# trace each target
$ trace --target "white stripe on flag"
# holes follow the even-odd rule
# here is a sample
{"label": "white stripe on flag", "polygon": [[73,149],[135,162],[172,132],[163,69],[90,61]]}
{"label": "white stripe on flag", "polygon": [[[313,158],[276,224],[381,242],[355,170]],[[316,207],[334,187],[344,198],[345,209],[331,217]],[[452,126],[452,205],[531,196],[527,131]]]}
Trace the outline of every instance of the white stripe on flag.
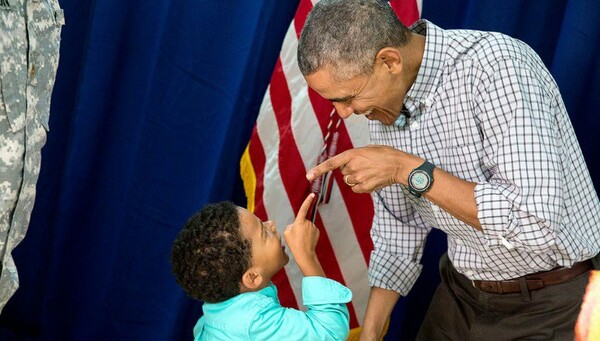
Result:
{"label": "white stripe on flag", "polygon": [[[265,97],[261,106],[259,117],[257,121],[257,132],[263,146],[266,159],[265,164],[263,202],[269,220],[276,222],[277,230],[281,235],[284,232],[286,225],[292,222],[289,218],[295,216],[280,175],[278,163],[279,147],[279,131],[270,98],[270,86],[266,92]],[[299,306],[301,306],[301,281],[296,280],[302,277],[297,265],[289,251],[290,261],[285,269],[289,279],[296,300]]]}
{"label": "white stripe on flag", "polygon": [[356,236],[346,205],[339,189],[336,183],[334,183],[329,203],[319,206],[319,212],[323,221],[323,225],[327,231],[337,260],[340,266],[341,271],[347,286],[353,293],[353,303],[358,321],[363,321],[365,311],[367,304],[370,289],[367,276],[368,266]]}
{"label": "white stripe on flag", "polygon": [[315,166],[323,145],[323,135],[308,95],[308,87],[298,67],[296,50],[298,42],[294,25],[290,25],[286,35],[282,49],[281,60],[284,73],[292,99],[292,110],[291,123],[293,135],[304,164],[306,170]]}

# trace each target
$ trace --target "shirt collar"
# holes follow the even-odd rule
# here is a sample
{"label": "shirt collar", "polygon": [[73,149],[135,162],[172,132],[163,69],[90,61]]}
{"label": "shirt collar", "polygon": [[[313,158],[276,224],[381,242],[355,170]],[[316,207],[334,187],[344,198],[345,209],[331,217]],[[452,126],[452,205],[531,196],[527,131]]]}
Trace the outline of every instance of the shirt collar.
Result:
{"label": "shirt collar", "polygon": [[277,293],[277,289],[275,285],[271,282],[270,281],[269,286],[268,286],[259,292],[265,295],[278,300]]}
{"label": "shirt collar", "polygon": [[[235,296],[227,300],[221,302],[215,303],[204,303],[204,309],[207,310],[209,309],[214,310],[219,310],[233,305],[237,302],[253,292],[248,292],[246,293],[242,293]],[[267,296],[274,299],[278,301],[277,292],[277,288],[271,281],[268,286],[254,293],[263,294],[261,295]]]}
{"label": "shirt collar", "polygon": [[424,19],[416,22],[409,28],[412,32],[426,36],[425,48],[422,61],[415,81],[409,90],[404,100],[404,104],[411,114],[412,119],[421,114],[421,107],[430,105],[434,95],[438,86],[444,63],[444,58],[446,54],[445,37],[444,30]]}
{"label": "shirt collar", "polygon": [[[206,324],[216,326],[222,325],[228,321],[236,318],[237,314],[245,313],[248,309],[251,309],[251,304],[257,300],[257,297],[265,296],[279,303],[277,296],[277,289],[272,282],[267,287],[255,292],[248,292],[239,294],[227,300],[216,303],[209,303],[205,302],[203,305],[203,320]],[[244,323],[243,318],[241,320],[232,322],[235,323]]]}

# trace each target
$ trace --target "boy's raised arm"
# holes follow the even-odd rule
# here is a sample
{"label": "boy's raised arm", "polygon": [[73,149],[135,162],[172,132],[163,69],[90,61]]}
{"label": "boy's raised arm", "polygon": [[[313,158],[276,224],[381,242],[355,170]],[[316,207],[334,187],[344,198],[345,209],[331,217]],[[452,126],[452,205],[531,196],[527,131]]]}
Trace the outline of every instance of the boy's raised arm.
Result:
{"label": "boy's raised arm", "polygon": [[319,237],[319,229],[311,222],[305,218],[315,194],[310,194],[303,203],[293,223],[287,226],[284,232],[285,239],[304,277],[302,283],[302,290],[303,304],[309,309],[305,312],[295,309],[285,308],[272,301],[267,301],[270,307],[264,307],[253,322],[250,329],[251,335],[257,339],[275,339],[285,335],[284,339],[297,340],[345,340],[349,332],[349,314],[346,304],[352,300],[352,292],[341,284],[326,277],[315,250]]}
{"label": "boy's raised arm", "polygon": [[311,203],[315,196],[312,192],[302,204],[294,222],[286,227],[284,233],[284,237],[297,263],[299,268],[304,276],[318,276],[325,277],[325,274],[321,266],[315,251],[316,245],[318,241],[320,233],[318,229],[313,223],[306,219],[306,215],[309,209]]}

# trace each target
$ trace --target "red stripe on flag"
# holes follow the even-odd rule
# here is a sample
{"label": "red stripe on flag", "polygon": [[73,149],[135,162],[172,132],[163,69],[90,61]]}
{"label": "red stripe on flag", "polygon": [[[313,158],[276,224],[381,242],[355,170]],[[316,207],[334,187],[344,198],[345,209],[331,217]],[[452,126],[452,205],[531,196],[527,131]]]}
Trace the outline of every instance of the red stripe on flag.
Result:
{"label": "red stripe on flag", "polygon": [[293,22],[297,36],[299,39],[301,32],[302,27],[303,29],[304,24],[309,13],[313,6],[311,1],[309,0],[302,0],[299,5],[294,18],[294,22]]}
{"label": "red stripe on flag", "polygon": [[[352,192],[351,187],[347,186],[343,179],[341,172],[337,170],[333,173],[337,184],[340,189],[341,194],[344,201],[354,229],[355,234],[361,248],[364,257],[367,264],[369,264],[370,256],[373,246],[372,240],[370,236],[370,231],[372,224],[374,211],[373,204],[370,194],[359,194]],[[353,148],[349,135],[344,122],[338,128],[339,137],[338,144],[338,154],[345,150]]]}
{"label": "red stripe on flag", "polygon": [[294,213],[298,211],[302,202],[310,189],[308,180],[305,177],[305,167],[294,138],[291,123],[291,97],[282,67],[281,63],[281,59],[278,59],[271,81],[270,94],[271,92],[271,100],[279,130],[279,141],[280,139],[278,159],[279,171]]}
{"label": "red stripe on flag", "polygon": [[259,218],[264,221],[268,219],[264,205],[263,197],[264,187],[264,170],[266,162],[265,153],[257,131],[257,125],[255,125],[250,140],[248,150],[254,172],[256,179],[256,184],[254,196],[255,207],[253,213]]}
{"label": "red stripe on flag", "polygon": [[409,26],[419,19],[419,15],[417,3],[416,1],[396,0],[389,1],[391,6],[397,15],[401,22],[407,26]]}
{"label": "red stripe on flag", "polygon": [[[264,221],[268,220],[263,198],[264,188],[264,172],[266,161],[264,150],[255,125],[252,134],[249,145],[249,154],[252,161],[252,165],[256,176],[255,201],[255,208],[253,213],[259,218]],[[279,295],[280,301],[283,306],[297,309],[299,308],[292,288],[288,277],[285,271],[281,270],[272,279],[273,283],[277,286]]]}
{"label": "red stripe on flag", "polygon": [[[294,212],[298,211],[303,197],[308,194],[309,186],[308,181],[297,181],[300,179],[305,179],[303,162],[299,153],[292,133],[290,121],[291,117],[291,96],[289,92],[287,82],[283,72],[280,58],[278,58],[271,80],[270,87],[271,101],[277,123],[279,130],[279,148],[278,161],[279,171],[286,193],[280,193],[280,195],[287,195]],[[281,292],[279,296],[281,301],[282,305],[290,306],[288,302],[296,298],[293,292]],[[291,289],[289,279],[284,283]],[[284,282],[283,280],[275,284],[278,286]],[[285,272],[281,271],[277,275]]]}
{"label": "red stripe on flag", "polygon": [[[336,170],[334,175],[341,193],[353,226],[358,241],[365,260],[368,264],[373,246],[370,234],[374,210],[372,200],[369,194],[356,194],[344,183],[340,172]],[[329,114],[333,106],[330,101],[324,98],[313,90],[309,88],[309,99],[323,131],[325,131],[329,120]],[[337,147],[337,154],[354,147],[344,123],[342,122],[338,129],[339,137]]]}

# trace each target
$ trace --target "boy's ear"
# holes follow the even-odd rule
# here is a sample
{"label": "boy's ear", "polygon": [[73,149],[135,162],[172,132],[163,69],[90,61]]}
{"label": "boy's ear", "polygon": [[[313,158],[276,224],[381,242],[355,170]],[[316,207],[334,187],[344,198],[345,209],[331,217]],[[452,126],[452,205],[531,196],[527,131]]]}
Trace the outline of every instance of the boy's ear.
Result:
{"label": "boy's ear", "polygon": [[252,267],[249,269],[243,274],[242,279],[242,285],[251,291],[255,290],[261,286],[263,282],[263,276],[258,272],[256,268]]}

